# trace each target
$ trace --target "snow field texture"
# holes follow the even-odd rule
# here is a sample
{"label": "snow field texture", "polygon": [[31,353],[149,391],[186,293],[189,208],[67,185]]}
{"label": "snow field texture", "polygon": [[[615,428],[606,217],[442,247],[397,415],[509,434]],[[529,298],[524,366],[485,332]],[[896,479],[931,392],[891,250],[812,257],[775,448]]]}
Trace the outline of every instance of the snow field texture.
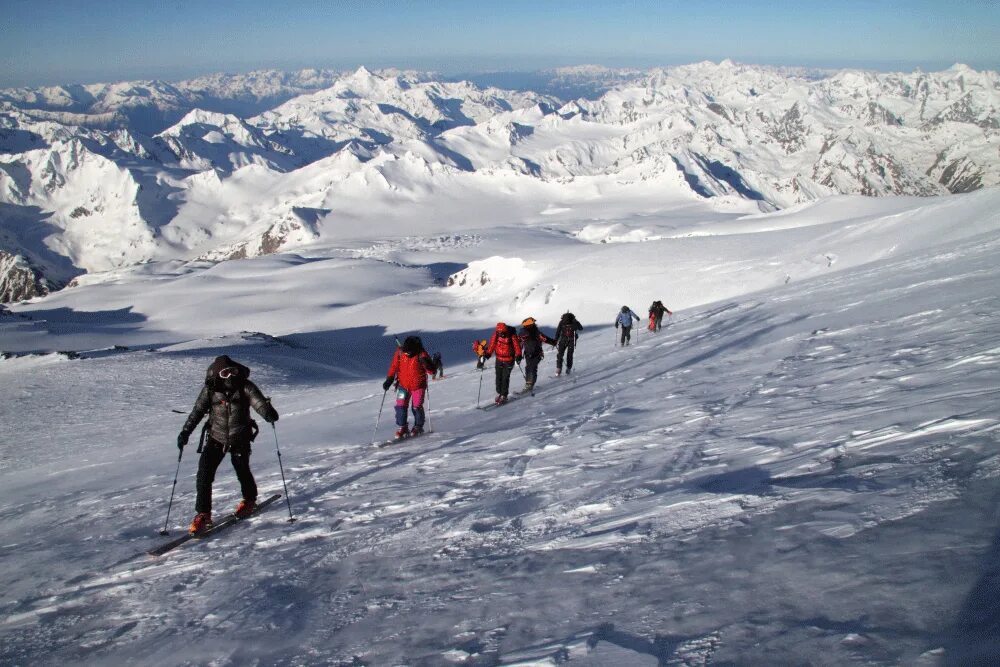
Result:
{"label": "snow field texture", "polygon": [[[546,223],[461,234],[310,247],[306,252],[227,262],[144,265],[15,308],[0,320],[0,350],[40,354],[0,359],[0,662],[7,664],[288,665],[305,664],[438,665],[971,664],[997,655],[998,416],[1000,192],[931,199],[834,198],[775,215],[625,216],[596,235],[593,218],[536,204]],[[140,555],[158,542],[176,462],[175,435],[211,360],[224,352],[242,361],[282,415],[277,427],[296,524],[279,505],[209,541],[188,544],[161,560]],[[480,376],[468,347],[497,321],[535,316],[547,334],[567,308],[585,324],[572,375],[554,378],[554,350],[541,364],[537,393],[485,413],[474,408]],[[370,446],[393,335],[413,332],[445,357],[446,379],[429,383],[430,435],[382,448]],[[624,301],[640,314],[657,297],[676,313],[656,335],[639,327],[627,349],[613,346],[613,317]],[[262,495],[281,491],[273,432],[264,428],[251,459]],[[196,456],[186,449],[170,527],[175,536],[191,517]],[[214,485],[217,513],[239,501],[236,479],[225,462]],[[391,406],[387,404],[377,440],[391,434]],[[491,367],[483,375],[484,401],[492,399]],[[636,242],[627,228],[656,238]]]}

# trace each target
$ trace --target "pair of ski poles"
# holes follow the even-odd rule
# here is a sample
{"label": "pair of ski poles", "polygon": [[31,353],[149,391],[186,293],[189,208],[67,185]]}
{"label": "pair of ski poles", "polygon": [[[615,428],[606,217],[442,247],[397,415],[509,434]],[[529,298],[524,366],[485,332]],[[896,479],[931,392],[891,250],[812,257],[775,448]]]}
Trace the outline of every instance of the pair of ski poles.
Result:
{"label": "pair of ski poles", "polygon": [[[292,523],[296,520],[292,513],[286,480],[284,475],[280,449],[275,424],[271,423],[275,441],[277,455],[289,516],[288,522]],[[160,532],[161,535],[168,535],[169,518],[178,480],[180,466],[183,455],[183,448],[179,451],[178,460],[169,501],[164,527]]]}

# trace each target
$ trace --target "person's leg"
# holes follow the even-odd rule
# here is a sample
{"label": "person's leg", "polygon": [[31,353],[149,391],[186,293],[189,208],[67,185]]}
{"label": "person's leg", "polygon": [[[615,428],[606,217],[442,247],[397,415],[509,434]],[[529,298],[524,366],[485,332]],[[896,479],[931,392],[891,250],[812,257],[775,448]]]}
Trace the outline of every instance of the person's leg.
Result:
{"label": "person's leg", "polygon": [[241,487],[241,491],[243,499],[250,502],[255,502],[258,494],[257,485],[250,469],[249,461],[250,455],[250,449],[248,445],[245,450],[238,451],[234,450],[231,451],[231,461]]}
{"label": "person's leg", "polygon": [[395,408],[395,419],[397,427],[406,429],[408,421],[407,414],[407,409],[410,402],[411,394],[405,389],[400,386],[397,390]]}
{"label": "person's leg", "polygon": [[621,328],[621,332],[620,345],[623,346],[626,344],[626,338],[628,330],[628,328],[623,326]]}
{"label": "person's leg", "polygon": [[197,494],[195,511],[199,513],[210,513],[212,509],[212,488],[217,468],[225,456],[221,446],[210,438],[203,448],[199,463],[196,481],[196,490]]}
{"label": "person's leg", "polygon": [[498,372],[500,372],[498,393],[505,398],[509,395],[509,383],[511,372],[513,367],[513,363],[506,363],[502,365],[498,364]]}
{"label": "person's leg", "polygon": [[542,357],[525,358],[525,376],[526,384],[532,386],[536,383],[538,367]]}
{"label": "person's leg", "polygon": [[567,368],[571,368],[572,364],[572,349],[566,339],[562,339],[558,342],[557,349],[557,359],[556,357],[557,375],[562,371],[564,356],[568,348],[569,350],[569,356],[567,360],[568,363]]}
{"label": "person's leg", "polygon": [[570,343],[572,344],[568,344],[567,348],[566,369],[568,375],[572,369],[574,356],[575,344]]}
{"label": "person's leg", "polygon": [[425,422],[425,412],[423,406],[426,393],[426,389],[417,389],[411,393],[411,400],[412,412],[414,416],[414,430],[418,429],[422,430]]}

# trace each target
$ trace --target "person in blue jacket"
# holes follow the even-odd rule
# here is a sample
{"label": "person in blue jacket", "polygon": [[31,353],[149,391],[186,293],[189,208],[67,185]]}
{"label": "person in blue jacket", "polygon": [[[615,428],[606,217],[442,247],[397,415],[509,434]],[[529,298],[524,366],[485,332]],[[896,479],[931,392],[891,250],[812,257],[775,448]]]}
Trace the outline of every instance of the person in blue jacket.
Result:
{"label": "person in blue jacket", "polygon": [[631,333],[631,329],[633,325],[633,317],[635,322],[640,322],[639,316],[630,309],[627,305],[623,305],[615,321],[615,327],[621,329],[621,347],[630,344]]}

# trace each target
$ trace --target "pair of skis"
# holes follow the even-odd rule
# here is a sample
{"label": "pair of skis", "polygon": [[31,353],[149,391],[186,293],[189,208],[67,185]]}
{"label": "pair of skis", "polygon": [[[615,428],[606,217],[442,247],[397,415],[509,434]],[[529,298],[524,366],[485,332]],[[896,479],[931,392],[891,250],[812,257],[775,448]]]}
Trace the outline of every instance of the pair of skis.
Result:
{"label": "pair of skis", "polygon": [[190,540],[199,540],[211,537],[231,526],[257,515],[280,498],[282,494],[275,494],[258,504],[250,514],[244,517],[239,517],[231,513],[205,532],[195,535],[188,533],[148,551],[147,554],[154,557],[159,557],[180,546]]}
{"label": "pair of skis", "polygon": [[402,443],[415,438],[419,438],[434,433],[433,431],[427,430],[418,435],[409,435],[402,437],[394,438],[390,440],[377,443],[376,446],[380,448]]}

